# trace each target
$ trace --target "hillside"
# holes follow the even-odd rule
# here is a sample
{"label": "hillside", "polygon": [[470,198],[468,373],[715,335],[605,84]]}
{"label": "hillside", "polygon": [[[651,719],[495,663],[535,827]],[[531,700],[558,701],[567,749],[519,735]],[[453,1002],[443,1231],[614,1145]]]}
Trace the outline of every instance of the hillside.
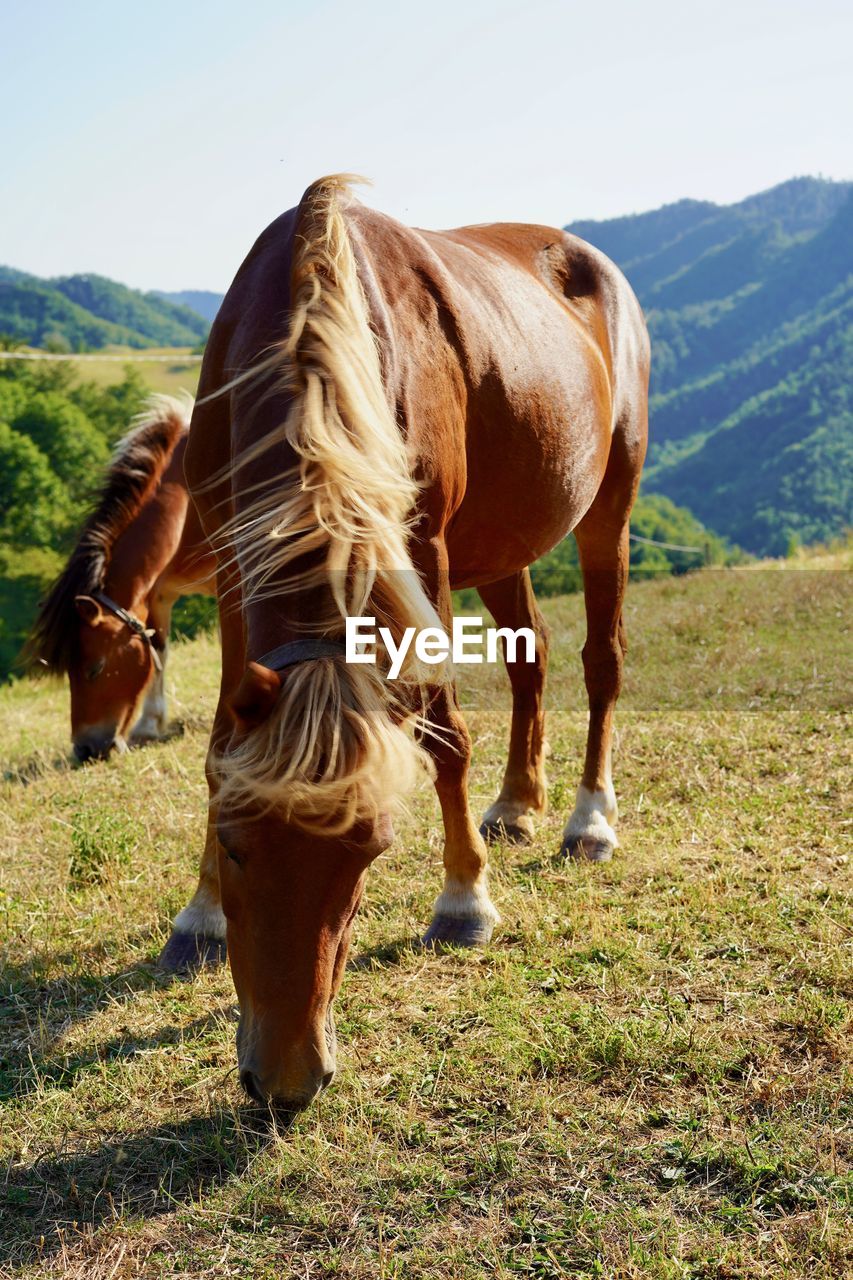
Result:
{"label": "hillside", "polygon": [[32,346],[51,346],[70,351],[102,348],[113,343],[137,348],[195,346],[206,337],[210,324],[203,316],[186,306],[177,304],[154,292],[144,293],[97,275],[78,275],[43,279],[6,267],[0,267],[0,332]]}
{"label": "hillside", "polygon": [[184,290],[176,292],[169,292],[157,291],[157,296],[167,300],[174,304],[187,307],[211,323],[215,318],[223,299],[224,294],[203,290]]}
{"label": "hillside", "polygon": [[[581,766],[587,717],[582,678],[583,606],[580,596],[544,601],[553,641],[548,687],[550,808],[531,848],[495,847],[490,885],[504,921],[486,952],[431,955],[416,948],[440,884],[442,847],[437,800],[425,783],[395,821],[396,842],[371,868],[337,1011],[339,1075],[324,1096],[275,1139],[240,1093],[235,1068],[236,998],[227,969],[173,982],[153,967],[171,919],[194,886],[207,802],[203,765],[219,679],[215,637],[174,645],[167,676],[172,713],[183,728],[166,742],[84,769],[67,765],[68,697],[64,686],[23,682],[0,690],[0,797],[6,853],[0,870],[5,936],[2,989],[0,1273],[29,1280],[321,1276],[350,1280],[556,1280],[561,1277],[655,1280],[838,1280],[852,1261],[845,1061],[849,1061],[849,872],[840,814],[853,782],[843,720],[851,666],[841,618],[850,611],[850,574],[764,569],[703,573],[631,586],[625,608],[630,647],[614,757],[622,849],[608,865],[568,865],[555,857]],[[460,693],[476,749],[470,783],[478,816],[497,793],[506,757],[510,694],[499,667],[466,667]]]}
{"label": "hillside", "polygon": [[839,532],[851,519],[850,475],[853,468],[853,185],[801,177],[730,206],[687,200],[647,213],[600,222],[575,222],[568,229],[597,245],[625,270],[645,308],[653,344],[651,444],[644,486],[691,508],[709,527],[759,554],[782,554],[792,538],[810,542]]}
{"label": "hillside", "polygon": [[[757,554],[783,554],[792,544],[829,539],[850,524],[853,511],[853,184],[801,177],[728,206],[687,199],[650,212],[600,222],[578,221],[568,228],[599,246],[624,268],[645,307],[653,343],[651,439],[643,492],[662,494],[693,511],[706,527]],[[142,293],[94,275],[42,279],[0,267],[0,332],[31,344],[71,350],[119,345],[134,347],[195,347],[205,336],[222,297],[214,292]]]}

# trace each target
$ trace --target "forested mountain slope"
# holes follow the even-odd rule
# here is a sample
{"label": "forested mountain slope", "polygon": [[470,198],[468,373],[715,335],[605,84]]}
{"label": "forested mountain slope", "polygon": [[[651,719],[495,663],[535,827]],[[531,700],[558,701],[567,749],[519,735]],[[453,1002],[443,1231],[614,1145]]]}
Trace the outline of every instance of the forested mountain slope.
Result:
{"label": "forested mountain slope", "polygon": [[210,323],[197,312],[153,292],[143,293],[101,276],[89,274],[43,279],[6,267],[0,267],[0,331],[14,339],[38,347],[49,345],[70,351],[121,344],[139,348],[154,346],[195,346],[206,336]]}
{"label": "forested mountain slope", "polygon": [[215,318],[223,299],[223,294],[207,290],[184,290],[175,292],[157,291],[157,296],[178,305],[187,307],[211,323]]}
{"label": "forested mountain slope", "polygon": [[575,222],[568,229],[599,246],[625,270],[645,308],[653,344],[651,443],[645,486],[690,507],[710,527],[758,553],[779,554],[794,539],[810,541],[832,536],[850,522],[853,457],[853,406],[850,385],[853,368],[853,185],[802,177],[730,206],[687,200],[647,213],[601,222]]}

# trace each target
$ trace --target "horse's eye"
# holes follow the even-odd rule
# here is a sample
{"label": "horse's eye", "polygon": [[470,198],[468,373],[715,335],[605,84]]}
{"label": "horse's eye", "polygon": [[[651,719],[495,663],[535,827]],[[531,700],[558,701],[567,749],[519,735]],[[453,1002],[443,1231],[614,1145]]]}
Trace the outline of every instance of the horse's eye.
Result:
{"label": "horse's eye", "polygon": [[243,861],[241,857],[233,851],[226,849],[225,854],[226,858],[238,866],[241,866]]}
{"label": "horse's eye", "polygon": [[105,659],[101,659],[90,668],[86,674],[87,680],[92,681],[98,678],[102,673],[105,667]]}

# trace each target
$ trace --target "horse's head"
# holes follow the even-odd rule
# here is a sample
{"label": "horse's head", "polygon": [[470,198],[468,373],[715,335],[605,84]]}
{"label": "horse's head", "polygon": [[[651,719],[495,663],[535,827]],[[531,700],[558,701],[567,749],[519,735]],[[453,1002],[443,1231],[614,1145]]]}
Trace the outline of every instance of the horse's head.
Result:
{"label": "horse's head", "polygon": [[139,712],[142,701],[155,673],[155,653],[140,624],[136,629],[88,594],[75,597],[77,636],[73,651],[75,656],[68,669],[71,694],[71,722],[74,753],[79,762],[105,757],[115,750],[125,750],[127,738]]}
{"label": "horse's head", "polygon": [[[228,954],[241,1010],[237,1039],[240,1079],[249,1096],[285,1110],[302,1109],[331,1081],[336,1068],[336,1045],[332,1006],[343,977],[353,926],[370,863],[392,842],[392,826],[388,817],[358,820],[341,832],[310,831],[288,819],[280,809],[256,806],[228,785],[220,794],[218,823],[221,900],[227,923]],[[260,751],[275,752],[269,737],[276,737],[276,703],[282,693],[278,674],[252,663],[230,704],[236,722],[231,751],[254,739]]]}

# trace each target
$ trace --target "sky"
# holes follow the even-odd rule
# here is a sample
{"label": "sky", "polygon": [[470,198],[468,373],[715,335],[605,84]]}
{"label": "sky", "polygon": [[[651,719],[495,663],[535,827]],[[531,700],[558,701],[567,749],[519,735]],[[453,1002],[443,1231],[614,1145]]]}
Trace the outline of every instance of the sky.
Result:
{"label": "sky", "polygon": [[94,271],[140,288],[224,290],[262,227],[296,202],[311,179],[342,169],[365,174],[375,183],[362,197],[413,226],[444,227],[499,219],[561,224],[640,211],[688,196],[728,203],[802,173],[853,178],[853,7],[848,0],[469,0],[145,0],[40,0],[38,6],[0,0],[3,51],[0,79],[0,262],[44,276]]}

